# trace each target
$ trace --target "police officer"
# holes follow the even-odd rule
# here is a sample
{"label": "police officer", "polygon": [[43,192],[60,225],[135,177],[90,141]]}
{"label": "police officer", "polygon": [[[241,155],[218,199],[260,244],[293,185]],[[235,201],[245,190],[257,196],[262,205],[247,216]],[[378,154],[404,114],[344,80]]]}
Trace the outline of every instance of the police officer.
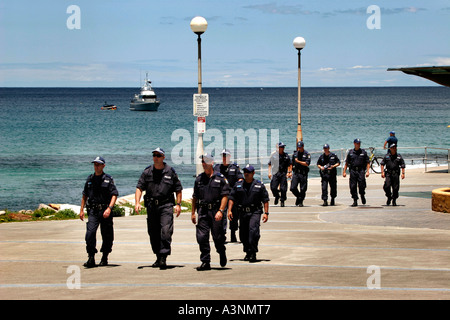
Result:
{"label": "police officer", "polygon": [[84,266],[88,268],[95,267],[95,260],[94,256],[98,252],[96,248],[96,234],[99,224],[103,242],[100,250],[103,254],[101,261],[99,265],[105,267],[108,263],[108,256],[112,249],[114,237],[112,209],[118,197],[118,193],[112,177],[104,172],[105,162],[105,158],[98,156],[91,162],[94,163],[94,174],[89,175],[85,183],[82,195],[80,214],[80,219],[84,222],[84,207],[87,206],[88,219],[85,238],[86,244],[86,250],[88,254],[88,259]]}
{"label": "police officer", "polygon": [[395,131],[390,131],[389,136],[385,141],[383,146],[383,150],[384,148],[385,150],[387,145],[388,153],[390,152],[390,148],[392,144],[398,145],[398,139],[395,135]]}
{"label": "police officer", "polygon": [[396,199],[398,198],[399,194],[398,194],[400,186],[400,170],[401,172],[401,178],[404,179],[405,177],[405,163],[403,157],[397,153],[397,148],[396,144],[392,144],[389,150],[391,150],[384,157],[380,164],[381,168],[381,177],[386,179],[385,180],[383,188],[385,192],[387,199],[386,205],[390,205],[391,201],[393,206],[397,206]]}
{"label": "police officer", "polygon": [[[211,231],[216,250],[220,256],[220,264],[223,268],[227,263],[225,243],[225,234],[223,226],[224,211],[228,201],[228,197],[230,190],[227,180],[222,174],[213,170],[214,158],[209,153],[201,156],[204,172],[197,176],[194,184],[191,219],[196,226],[196,237],[201,252],[200,256],[201,264],[197,269],[198,271],[211,270],[210,262],[211,258],[210,253],[209,234]],[[196,210],[198,214],[198,224],[196,217]]]}
{"label": "police officer", "polygon": [[340,161],[336,154],[330,152],[330,147],[327,143],[323,147],[324,153],[320,155],[320,156],[317,162],[317,165],[320,170],[322,193],[323,206],[328,206],[328,183],[330,186],[330,191],[331,201],[330,205],[335,205],[335,199],[337,195],[337,172],[336,167],[340,166]]}
{"label": "police officer", "polygon": [[362,203],[366,204],[365,194],[366,184],[366,177],[368,177],[370,173],[369,171],[370,167],[369,157],[367,153],[364,149],[360,148],[361,144],[361,139],[354,139],[354,149],[349,150],[348,152],[343,170],[343,177],[346,178],[346,173],[347,167],[349,167],[350,177],[349,181],[350,191],[352,197],[354,201],[352,205],[355,208],[358,204],[357,202],[358,198],[358,188]]}
{"label": "police officer", "polygon": [[[220,172],[228,181],[231,190],[237,181],[243,179],[243,176],[237,163],[230,163],[231,153],[227,148],[222,151],[222,164],[217,164],[213,167],[215,172]],[[232,213],[237,219],[230,220],[231,242],[237,242],[236,233],[238,229],[238,212],[236,211]],[[223,219],[225,231],[226,231],[226,219]],[[226,217],[227,213],[227,209],[226,207],[224,214]]]}
{"label": "police officer", "polygon": [[[305,198],[306,193],[308,184],[308,175],[311,158],[310,154],[304,149],[304,144],[302,140],[297,143],[297,150],[293,153],[292,160],[293,171],[291,185],[290,190],[294,195],[296,197],[296,201],[295,205],[298,206],[303,207],[303,201]],[[298,186],[300,187],[300,191],[298,190]]]}
{"label": "police officer", "polygon": [[280,187],[281,195],[281,207],[284,207],[287,196],[287,178],[291,178],[292,174],[292,167],[291,160],[288,154],[284,152],[285,148],[285,143],[279,142],[276,146],[277,150],[273,152],[268,163],[268,176],[271,181],[270,186],[273,196],[275,197],[274,204],[277,205],[280,198],[280,194],[277,187]]}
{"label": "police officer", "polygon": [[[167,256],[171,254],[171,246],[173,231],[173,224],[174,204],[177,218],[180,214],[181,210],[182,190],[182,186],[177,174],[173,168],[164,162],[165,156],[164,150],[158,147],[152,151],[153,157],[153,164],[145,169],[141,175],[136,187],[135,198],[135,211],[138,212],[142,209],[140,202],[143,191],[147,191],[144,197],[144,203],[147,209],[147,228],[152,249],[157,258],[152,267],[163,269],[167,268],[166,260]],[[176,192],[176,205],[173,193],[174,194]]]}
{"label": "police officer", "polygon": [[[260,227],[261,215],[263,214],[262,219],[264,223],[267,222],[269,213],[269,195],[263,183],[253,178],[255,171],[253,166],[248,165],[243,169],[245,180],[241,180],[236,183],[229,196],[229,208],[228,217],[230,221],[238,218],[234,214],[232,209],[237,208],[240,219],[240,238],[243,245],[243,249],[246,254],[244,261],[256,262],[256,252],[258,252],[258,244],[260,237]],[[262,212],[264,205],[264,214]]]}

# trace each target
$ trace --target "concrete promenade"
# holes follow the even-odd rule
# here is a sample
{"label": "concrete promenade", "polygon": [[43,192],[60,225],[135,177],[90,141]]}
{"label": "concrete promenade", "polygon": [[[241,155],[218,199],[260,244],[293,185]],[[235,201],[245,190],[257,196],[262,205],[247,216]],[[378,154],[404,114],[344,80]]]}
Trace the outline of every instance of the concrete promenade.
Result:
{"label": "concrete promenade", "polygon": [[[426,173],[421,169],[406,170],[406,179],[401,181],[400,196],[397,207],[387,206],[380,175],[373,174],[368,178],[367,205],[353,208],[348,186],[348,178],[339,177],[337,206],[322,207],[320,197],[320,179],[310,179],[305,206],[300,208],[294,206],[295,200],[290,192],[286,207],[273,206],[272,194],[269,221],[261,226],[260,252],[256,263],[245,262],[241,244],[227,244],[228,265],[224,268],[219,267],[219,257],[212,242],[212,271],[198,272],[195,268],[200,264],[194,226],[190,220],[190,213],[184,213],[175,220],[172,255],[168,257],[168,270],[150,268],[155,259],[150,247],[146,227],[146,216],[119,217],[114,220],[115,240],[109,266],[86,269],[82,266],[87,258],[84,241],[85,223],[78,220],[63,221],[0,223],[0,299],[142,299],[195,300],[199,299],[272,300],[313,299],[450,299],[450,215],[431,211],[431,190],[449,186],[450,175],[440,167]],[[97,248],[102,239],[99,231]],[[70,289],[79,283],[81,288]],[[98,253],[95,262],[101,261]]]}

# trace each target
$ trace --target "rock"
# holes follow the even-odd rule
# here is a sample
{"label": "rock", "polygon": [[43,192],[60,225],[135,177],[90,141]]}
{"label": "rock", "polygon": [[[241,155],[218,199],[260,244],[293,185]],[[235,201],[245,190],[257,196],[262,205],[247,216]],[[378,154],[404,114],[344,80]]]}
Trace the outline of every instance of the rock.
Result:
{"label": "rock", "polygon": [[43,204],[39,204],[38,209],[38,210],[41,209],[49,209],[55,211],[56,211],[55,209],[47,205]]}
{"label": "rock", "polygon": [[57,204],[49,204],[48,206],[58,211],[59,210],[60,210],[61,205]]}

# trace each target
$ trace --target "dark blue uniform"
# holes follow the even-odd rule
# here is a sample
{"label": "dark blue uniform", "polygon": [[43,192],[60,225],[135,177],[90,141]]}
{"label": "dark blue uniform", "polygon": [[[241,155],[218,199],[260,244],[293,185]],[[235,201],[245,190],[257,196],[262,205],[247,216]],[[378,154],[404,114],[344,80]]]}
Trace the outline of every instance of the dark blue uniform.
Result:
{"label": "dark blue uniform", "polygon": [[388,199],[388,204],[390,203],[391,199],[395,201],[399,197],[400,179],[401,169],[405,168],[405,163],[403,157],[397,153],[393,155],[389,153],[387,153],[382,160],[381,165],[384,166],[385,180],[383,188],[385,192],[385,194]]}
{"label": "dark blue uniform", "polygon": [[324,170],[320,170],[321,181],[322,189],[322,200],[327,201],[328,197],[328,183],[330,186],[330,197],[332,198],[332,202],[337,195],[337,169],[335,168],[329,170],[328,167],[336,164],[340,164],[340,161],[336,154],[329,152],[331,153],[327,156],[325,153],[321,154],[317,162],[317,165],[324,166],[325,168]]}
{"label": "dark blue uniform", "polygon": [[111,252],[114,238],[113,223],[113,217],[112,212],[107,219],[103,217],[103,213],[108,207],[113,196],[118,196],[118,192],[112,177],[104,172],[102,175],[98,176],[91,174],[87,179],[83,191],[83,195],[87,197],[86,208],[87,206],[88,219],[86,233],[85,237],[87,253],[91,256],[98,252],[96,248],[96,234],[99,224],[103,241],[102,244],[101,251],[105,256]]}
{"label": "dark blue uniform", "polygon": [[350,176],[349,182],[350,190],[351,195],[354,200],[358,200],[358,189],[362,199],[363,199],[363,203],[365,202],[365,198],[364,198],[366,186],[366,179],[365,177],[367,166],[369,162],[369,157],[366,151],[360,148],[359,150],[352,149],[347,153],[346,163],[349,168]]}
{"label": "dark blue uniform", "polygon": [[258,244],[260,237],[260,225],[261,215],[263,212],[263,204],[269,201],[269,195],[263,183],[254,179],[251,183],[247,183],[243,180],[236,183],[230,194],[229,199],[234,202],[233,210],[235,208],[239,211],[240,223],[240,239],[243,245],[243,250],[248,254],[252,254],[258,252]]}
{"label": "dark blue uniform", "polygon": [[173,168],[165,163],[164,169],[160,170],[155,169],[153,165],[147,167],[141,175],[136,187],[141,190],[145,190],[146,194],[144,198],[145,205],[147,209],[147,228],[153,252],[159,257],[164,257],[171,254],[171,244],[173,232],[173,207],[175,204],[174,193],[183,190],[182,186],[177,174]]}
{"label": "dark blue uniform", "polygon": [[284,152],[283,153],[273,152],[267,165],[271,165],[272,171],[272,177],[270,185],[271,190],[276,202],[277,202],[280,197],[280,194],[277,187],[280,187],[281,197],[282,204],[287,198],[287,179],[286,175],[289,167],[291,164],[291,160],[288,154]]}
{"label": "dark blue uniform", "polygon": [[[214,165],[214,171],[222,174],[227,180],[231,190],[239,179],[243,179],[243,175],[240,170],[239,166],[235,163],[227,165],[219,164]],[[230,222],[230,229],[233,233],[238,230],[238,215],[239,213],[235,210],[233,210],[233,216],[237,217]],[[223,219],[225,231],[226,229],[227,219]],[[224,211],[224,216],[228,215],[227,214],[227,206]]]}
{"label": "dark blue uniform", "polygon": [[[198,216],[198,222],[196,226],[196,233],[197,241],[199,245],[201,254],[199,259],[204,263],[209,263],[211,259],[210,253],[209,234],[211,232],[217,253],[221,254],[225,252],[225,234],[222,221],[216,221],[215,216],[220,207],[221,199],[229,195],[230,189],[229,185],[225,177],[221,174],[217,172],[213,172],[212,176],[210,177],[204,172],[197,176],[194,184],[193,197],[197,201],[196,205]],[[222,219],[226,219],[225,214]]]}
{"label": "dark blue uniform", "polygon": [[[308,185],[308,180],[307,182],[308,177],[309,167],[311,161],[311,157],[309,153],[305,150],[302,152],[297,150],[293,154],[292,158],[293,172],[290,190],[294,195],[297,198],[296,205],[302,203],[305,198]],[[302,162],[306,162],[309,166],[306,166],[299,164],[295,161],[297,159]],[[298,186],[300,186],[300,191],[298,190]]]}

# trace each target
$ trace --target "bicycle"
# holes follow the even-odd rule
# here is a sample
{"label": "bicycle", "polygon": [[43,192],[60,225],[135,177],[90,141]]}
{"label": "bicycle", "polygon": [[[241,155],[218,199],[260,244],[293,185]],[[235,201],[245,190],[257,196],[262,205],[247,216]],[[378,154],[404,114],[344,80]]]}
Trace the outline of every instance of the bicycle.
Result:
{"label": "bicycle", "polygon": [[382,159],[381,157],[377,157],[374,152],[375,148],[373,147],[369,147],[370,153],[369,159],[370,165],[370,167],[374,173],[380,174],[381,172],[380,164]]}

